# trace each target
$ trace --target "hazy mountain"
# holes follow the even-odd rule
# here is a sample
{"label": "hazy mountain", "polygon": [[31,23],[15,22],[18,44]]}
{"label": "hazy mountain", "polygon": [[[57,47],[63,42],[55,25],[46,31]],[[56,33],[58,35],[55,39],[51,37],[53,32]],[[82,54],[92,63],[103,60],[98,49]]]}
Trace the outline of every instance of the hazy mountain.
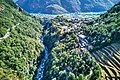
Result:
{"label": "hazy mountain", "polygon": [[59,13],[74,12],[80,11],[83,12],[92,12],[90,11],[94,12],[105,11],[112,7],[115,3],[119,2],[120,0],[19,0],[17,1],[18,5],[19,5],[28,12],[33,13],[42,13],[55,14]]}

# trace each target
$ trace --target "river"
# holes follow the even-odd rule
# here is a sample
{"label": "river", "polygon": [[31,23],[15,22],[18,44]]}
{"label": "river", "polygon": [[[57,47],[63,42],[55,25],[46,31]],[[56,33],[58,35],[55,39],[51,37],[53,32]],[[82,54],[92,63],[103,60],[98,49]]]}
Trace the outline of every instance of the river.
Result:
{"label": "river", "polygon": [[[37,69],[37,73],[34,79],[35,80],[41,80],[43,76],[44,69],[46,60],[48,59],[48,49],[44,44],[44,57],[41,62],[41,63]],[[43,45],[44,37],[45,36],[42,36],[41,38],[41,42]]]}

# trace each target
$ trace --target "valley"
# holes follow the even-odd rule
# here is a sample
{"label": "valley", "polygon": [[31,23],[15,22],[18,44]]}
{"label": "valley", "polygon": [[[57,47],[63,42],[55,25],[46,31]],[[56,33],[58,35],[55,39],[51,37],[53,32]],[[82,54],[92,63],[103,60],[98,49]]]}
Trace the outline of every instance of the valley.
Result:
{"label": "valley", "polygon": [[[75,0],[74,4],[71,4],[72,0],[71,1],[65,0],[66,1],[58,0],[59,1],[53,0],[46,0],[41,3],[42,7],[35,8],[34,4],[30,3],[37,1],[35,0],[31,1],[25,0],[13,0],[16,2],[15,4],[12,0],[1,0],[0,3],[0,80],[119,80],[120,78],[120,2],[115,5],[113,4],[117,3],[112,0],[101,0],[97,3],[93,0],[93,4],[88,0],[86,2],[79,0]],[[34,14],[38,8],[44,11],[46,5],[48,12],[43,12],[46,14],[36,13]],[[80,4],[90,12],[84,12],[83,8],[81,9],[78,7]],[[28,13],[22,9],[30,9],[34,13]],[[23,7],[27,5],[31,7],[25,8],[20,8],[16,3],[17,3]],[[59,8],[54,10],[53,6],[57,6],[61,8]],[[96,11],[96,5],[99,11],[100,12],[93,12]],[[67,7],[63,4],[68,3],[69,7]],[[60,11],[60,14],[56,12],[54,13],[55,10]],[[90,5],[94,5],[94,8],[89,7]],[[111,5],[114,6],[110,9],[109,9]],[[52,5],[53,2],[56,5]],[[103,3],[103,6],[99,4]],[[103,11],[107,9],[109,11]],[[87,4],[87,7],[84,5]],[[38,0],[38,4],[40,1]],[[106,7],[104,5],[108,5]]]}
{"label": "valley", "polygon": [[[45,63],[44,75],[42,79],[40,80],[45,80],[46,78],[50,80],[54,79],[61,80],[65,80],[69,79],[70,75],[72,80],[76,79],[84,80],[86,79],[93,80],[97,79],[114,80],[118,80],[120,75],[119,68],[120,68],[119,64],[120,62],[119,60],[120,56],[119,52],[120,48],[119,44],[119,37],[116,37],[116,39],[112,37],[110,37],[114,35],[114,37],[120,34],[115,34],[111,31],[105,32],[103,31],[106,31],[106,27],[112,25],[107,22],[104,22],[104,20],[102,20],[102,16],[103,16],[107,15],[106,18],[107,20],[108,15],[106,14],[109,12],[105,12],[104,14],[99,17],[101,18],[99,19],[97,19],[99,16],[97,18],[96,16],[80,18],[76,17],[70,17],[62,15],[53,16],[45,15],[45,18],[41,15],[38,16],[42,16],[45,22],[44,22],[40,24],[45,24],[44,27],[44,39],[46,39],[42,42],[48,47],[49,55],[47,60]],[[112,17],[118,16],[119,16],[119,13],[117,14],[112,13],[108,16],[111,16],[111,18],[108,19],[110,20],[114,18]],[[86,68],[84,69],[82,68],[83,67],[78,64],[82,64],[78,62],[82,59],[81,61],[83,61],[84,63],[83,65]],[[116,25],[116,32],[119,31],[119,29],[118,25],[117,27]],[[119,23],[119,18],[117,22],[116,20],[115,22],[117,25]],[[93,59],[92,66],[89,61],[92,61]],[[79,72],[80,70],[81,68],[84,72]],[[81,78],[82,73],[83,74],[85,74],[85,76],[82,76],[82,79]],[[73,63],[77,65],[74,66],[72,65]],[[85,62],[84,61],[84,57],[86,56],[85,61]],[[84,71],[87,69],[88,73]],[[96,69],[95,66],[98,66]],[[100,29],[98,28],[99,26],[100,28]],[[87,58],[88,61],[86,61]],[[71,62],[68,61],[70,60]],[[48,21],[47,19],[48,17]],[[74,70],[75,68],[75,72]]]}
{"label": "valley", "polygon": [[[45,70],[44,72],[48,71],[49,67],[46,67],[51,64],[47,63],[51,55],[52,58],[53,54],[52,53],[54,50],[54,47],[59,47],[55,52],[58,50],[58,54],[59,53],[63,54],[60,52],[59,52],[61,49],[59,48],[63,45],[64,45],[63,49],[68,46],[68,49],[71,49],[68,52],[73,49],[77,49],[75,51],[79,50],[80,48],[79,57],[82,58],[85,54],[85,53],[89,52],[90,49],[94,49],[95,48],[89,41],[91,37],[87,35],[87,37],[85,32],[84,34],[86,28],[92,28],[101,24],[96,22],[98,22],[96,18],[92,17],[82,18],[66,18],[66,16],[62,15],[57,15],[57,16],[50,18],[49,16],[45,16],[45,19],[48,18],[48,22],[46,21],[44,28],[45,28],[44,32],[45,38],[44,42],[43,40],[44,45],[48,46],[49,55],[48,59],[46,62]],[[109,44],[107,47],[103,48],[100,50],[93,52],[90,51],[89,56],[95,60],[96,61],[96,65],[99,65],[102,75],[101,75],[103,79],[111,79],[115,80],[119,79],[120,74],[119,69],[120,65],[119,56],[120,56],[119,52],[120,48],[119,43],[120,42],[113,44],[112,43],[110,47]],[[68,42],[70,42],[69,38],[64,40],[66,34],[70,34],[68,36],[72,35],[76,36],[76,37],[78,40],[77,45],[74,41],[70,43]],[[91,70],[94,70],[90,68],[90,73],[83,79],[88,79],[88,75],[89,77],[90,80],[93,77],[94,71]],[[43,79],[44,80],[44,77],[48,76],[46,77],[49,79],[51,79],[51,77],[49,78],[49,75],[44,73],[45,76],[43,76]],[[94,25],[92,27],[88,27],[88,25],[92,25],[90,24]],[[66,43],[69,43],[69,45],[66,45]],[[71,39],[74,40],[75,40],[75,38]],[[64,53],[64,50],[61,51]],[[75,54],[71,54],[72,56]],[[66,65],[66,66],[70,64],[70,63]],[[56,77],[56,79],[60,79],[58,78]],[[56,58],[59,57],[58,55]],[[69,75],[68,73],[65,74]],[[65,71],[67,71],[66,68]],[[44,18],[43,15],[42,17]],[[57,75],[56,73],[55,75]],[[36,78],[35,80],[37,80]]]}
{"label": "valley", "polygon": [[[84,23],[86,21],[87,22],[91,21],[89,20],[95,21],[93,17],[93,19],[91,18],[86,18],[76,19],[70,18],[72,19],[68,18],[70,19],[65,19],[69,22],[73,21],[74,25],[73,23],[71,28],[68,27],[70,26],[64,26],[66,25],[63,21],[59,23],[60,22],[56,23],[56,26],[60,28],[61,26],[61,30],[60,34],[61,36],[65,33],[70,33],[71,31],[76,29],[77,28],[79,29],[75,31],[76,36],[78,36],[80,47],[80,48],[83,52],[87,51],[87,48],[88,44],[86,43],[88,43],[86,39],[84,39],[85,37],[86,36],[82,35],[79,34],[80,30],[79,26],[81,25],[82,26],[86,27]],[[43,74],[45,66],[45,62],[48,58],[49,52],[52,50],[49,49],[48,51],[48,49],[45,42],[44,38],[45,34],[45,30],[44,29],[46,26],[44,26],[43,30],[42,34],[44,35],[41,37],[41,43],[43,43],[45,47],[44,50],[44,57],[38,67],[36,74],[34,78],[34,80],[40,80],[44,77]],[[92,78],[91,77],[93,73],[93,71],[90,71],[89,75],[86,76],[86,80],[88,78]],[[45,16],[49,19],[53,19],[55,18],[59,19],[63,17],[64,16],[60,16],[59,14],[59,16],[52,18]],[[47,24],[47,28],[48,28],[52,27],[48,25]],[[84,54],[80,54],[81,58]],[[37,15],[40,16],[42,15]]]}

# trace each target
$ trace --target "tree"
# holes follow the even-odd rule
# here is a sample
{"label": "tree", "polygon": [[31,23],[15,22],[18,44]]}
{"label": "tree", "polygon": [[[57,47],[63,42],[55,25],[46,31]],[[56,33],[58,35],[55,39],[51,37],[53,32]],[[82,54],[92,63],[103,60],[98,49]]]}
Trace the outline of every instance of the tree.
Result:
{"label": "tree", "polygon": [[7,34],[7,29],[0,26],[0,38],[4,36],[5,36],[6,32]]}
{"label": "tree", "polygon": [[68,80],[74,80],[75,78],[75,77],[74,73],[70,72],[68,78]]}
{"label": "tree", "polygon": [[57,80],[67,80],[67,74],[65,70],[64,71],[60,71],[59,74],[59,79]]}
{"label": "tree", "polygon": [[80,74],[78,80],[85,80],[85,78],[83,74]]}

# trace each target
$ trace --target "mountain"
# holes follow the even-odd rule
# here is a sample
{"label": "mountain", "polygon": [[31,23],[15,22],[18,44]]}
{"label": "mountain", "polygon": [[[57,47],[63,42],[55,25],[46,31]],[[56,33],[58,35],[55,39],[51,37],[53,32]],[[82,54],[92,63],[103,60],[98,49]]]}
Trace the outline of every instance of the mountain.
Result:
{"label": "mountain", "polygon": [[36,64],[38,57],[41,58],[42,54],[39,53],[43,52],[43,46],[39,41],[39,36],[41,36],[40,31],[41,33],[42,27],[38,21],[33,18],[32,17],[31,15],[27,14],[24,10],[19,7],[11,0],[0,0],[0,80],[32,80],[32,78],[37,67],[35,66],[38,64]]}
{"label": "mountain", "polygon": [[39,13],[54,14],[67,13],[71,12],[69,13],[78,12],[96,12],[105,11],[112,7],[115,3],[119,2],[120,0],[18,0],[17,3],[17,4],[23,8],[25,10],[30,13]]}

